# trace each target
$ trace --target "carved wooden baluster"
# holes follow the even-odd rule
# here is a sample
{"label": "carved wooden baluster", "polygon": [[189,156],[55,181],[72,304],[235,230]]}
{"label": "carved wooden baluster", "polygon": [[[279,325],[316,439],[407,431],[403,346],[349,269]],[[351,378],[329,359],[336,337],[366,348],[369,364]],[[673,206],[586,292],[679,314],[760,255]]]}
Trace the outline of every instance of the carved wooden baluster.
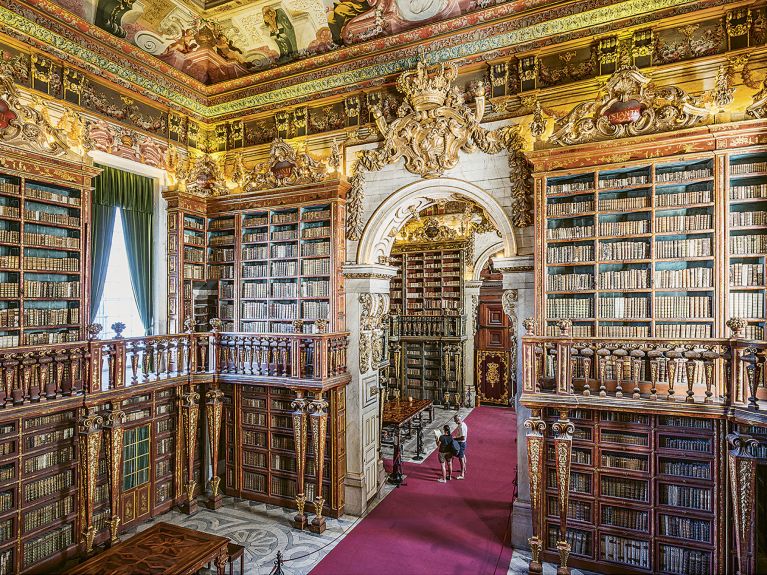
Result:
{"label": "carved wooden baluster", "polygon": [[632,358],[630,374],[633,380],[632,399],[638,399],[641,397],[640,393],[641,389],[639,384],[641,371],[643,360],[646,355],[645,351],[639,350],[633,350],[630,354]]}
{"label": "carved wooden baluster", "polygon": [[130,346],[130,351],[131,355],[130,358],[131,380],[132,385],[138,382],[138,378],[139,348],[138,343],[133,341]]}
{"label": "carved wooden baluster", "polygon": [[668,393],[667,400],[672,401],[675,399],[674,396],[675,392],[674,387],[676,378],[677,364],[675,357],[669,357],[666,361],[668,384]]}
{"label": "carved wooden baluster", "polygon": [[3,368],[2,391],[0,391],[0,407],[3,407],[11,405],[13,400],[13,375],[14,369],[11,362],[7,360],[11,356],[6,356],[6,359],[3,363]]}
{"label": "carved wooden baluster", "polygon": [[185,372],[184,359],[184,345],[185,339],[181,338],[175,341],[175,374],[180,375]]}
{"label": "carved wooden baluster", "polygon": [[203,345],[198,345],[200,360],[197,371],[208,371],[207,361],[208,349],[207,345],[207,341],[203,341]]}
{"label": "carved wooden baluster", "polygon": [[21,394],[17,390],[18,369],[17,362],[13,361],[8,369],[6,369],[6,388],[8,391],[8,396],[6,399],[6,405],[12,404],[16,404],[16,397]]}
{"label": "carved wooden baluster", "polygon": [[247,372],[250,376],[254,374],[253,366],[254,344],[254,337],[247,337],[245,340],[245,355],[244,359],[243,372]]}
{"label": "carved wooden baluster", "polygon": [[[616,380],[616,388],[615,397],[619,398],[623,397],[622,383],[624,372],[624,361],[628,358],[622,357],[626,353],[625,350],[616,350],[611,357],[614,375]],[[602,394],[600,389],[600,391],[600,397]]]}
{"label": "carved wooden baluster", "polygon": [[22,378],[20,392],[20,399],[18,400],[18,404],[23,403],[25,398],[30,398],[30,390],[32,379],[32,370],[31,359],[34,354],[30,352],[22,354],[22,361],[21,365],[22,373]]}
{"label": "carved wooden baluster", "polygon": [[35,402],[39,402],[41,398],[40,371],[41,367],[41,363],[40,363],[46,352],[42,351],[36,358],[33,354],[29,354],[29,360],[35,362],[30,365],[30,378],[28,384],[28,393],[30,401]]}
{"label": "carved wooden baluster", "polygon": [[48,400],[56,398],[56,394],[55,383],[51,381],[50,374],[51,362],[41,364],[40,379],[40,387],[45,396]]}
{"label": "carved wooden baluster", "polygon": [[584,369],[584,377],[583,396],[590,396],[591,392],[590,381],[593,358],[594,351],[590,348],[587,348],[581,351],[581,353],[584,357],[583,361]]}
{"label": "carved wooden baluster", "polygon": [[704,403],[712,403],[712,399],[713,393],[712,389],[713,379],[713,369],[714,365],[712,359],[707,359],[704,363],[704,371],[705,385],[706,387]]}
{"label": "carved wooden baluster", "polygon": [[650,368],[650,377],[651,385],[649,399],[653,400],[657,400],[657,384],[659,380],[660,363],[659,352],[656,350],[648,352]]}
{"label": "carved wooden baluster", "polygon": [[277,375],[278,353],[278,343],[274,338],[269,338],[269,357],[268,374],[273,376]]}
{"label": "carved wooden baluster", "polygon": [[152,345],[151,342],[145,341],[144,340],[142,348],[142,363],[141,368],[142,382],[146,382],[149,380],[150,366],[151,365],[150,360],[151,349]]}
{"label": "carved wooden baluster", "polygon": [[610,353],[609,350],[601,349],[597,351],[598,358],[599,386],[599,397],[606,397],[606,381],[607,357]]}
{"label": "carved wooden baluster", "polygon": [[162,341],[158,341],[153,345],[152,350],[152,363],[155,381],[159,380],[161,375],[162,369],[162,364],[165,345]]}
{"label": "carved wooden baluster", "polygon": [[70,367],[70,376],[72,387],[72,391],[75,395],[81,393],[83,389],[83,376],[82,369],[84,358],[84,354],[83,350],[77,349],[74,353]]}
{"label": "carved wooden baluster", "polygon": [[283,339],[281,343],[281,363],[282,371],[281,375],[285,376],[289,375],[288,364],[288,347],[290,343],[289,340]]}
{"label": "carved wooden baluster", "polygon": [[695,381],[696,362],[694,359],[688,358],[685,363],[685,367],[687,383],[687,395],[684,402],[694,403],[694,389],[693,389]]}
{"label": "carved wooden baluster", "polygon": [[54,389],[54,397],[57,393],[64,395],[65,389],[64,373],[65,367],[64,361],[66,361],[66,355],[60,351],[55,357],[54,371],[55,379],[53,387]]}

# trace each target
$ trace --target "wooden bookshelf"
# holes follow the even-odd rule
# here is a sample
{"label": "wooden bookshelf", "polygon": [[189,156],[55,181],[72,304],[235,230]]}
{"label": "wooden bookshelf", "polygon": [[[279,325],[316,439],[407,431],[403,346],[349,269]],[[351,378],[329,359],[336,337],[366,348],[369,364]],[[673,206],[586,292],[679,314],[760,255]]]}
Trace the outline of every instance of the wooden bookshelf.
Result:
{"label": "wooden bookshelf", "polygon": [[391,283],[391,311],[403,315],[427,316],[448,315],[461,315],[463,310],[463,272],[465,264],[465,244],[454,243],[427,247],[414,244],[395,245],[391,255],[390,264],[400,269]]}

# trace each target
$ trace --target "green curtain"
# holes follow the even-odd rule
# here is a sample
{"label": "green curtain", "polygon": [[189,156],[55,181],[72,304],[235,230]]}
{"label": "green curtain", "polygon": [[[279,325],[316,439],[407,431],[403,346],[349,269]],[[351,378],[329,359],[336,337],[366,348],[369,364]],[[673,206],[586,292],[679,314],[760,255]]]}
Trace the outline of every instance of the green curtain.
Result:
{"label": "green curtain", "polygon": [[[95,317],[102,299],[111,248],[116,209],[114,206],[107,206],[96,203],[94,198],[91,215],[91,284],[90,317]],[[97,178],[96,183],[96,194],[98,194],[99,186]]]}
{"label": "green curtain", "polygon": [[[151,333],[153,323],[152,296],[152,230],[153,208],[153,179],[106,166],[99,166],[103,171],[96,179],[96,192],[94,196],[94,207],[98,205],[120,208],[125,235],[126,247],[129,262],[131,283],[137,306],[146,334]],[[100,300],[103,289],[104,278],[102,276]],[[106,275],[106,263],[102,274]],[[114,210],[112,216],[112,226],[114,221]]]}

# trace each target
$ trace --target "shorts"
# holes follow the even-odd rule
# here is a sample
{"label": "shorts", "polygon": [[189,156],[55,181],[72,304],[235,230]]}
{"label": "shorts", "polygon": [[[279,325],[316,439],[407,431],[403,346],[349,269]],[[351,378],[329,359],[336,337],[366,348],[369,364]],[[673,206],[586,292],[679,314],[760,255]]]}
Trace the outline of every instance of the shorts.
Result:
{"label": "shorts", "polygon": [[450,452],[443,452],[439,451],[438,454],[439,461],[440,463],[444,463],[448,462],[452,460],[453,454]]}
{"label": "shorts", "polygon": [[466,442],[458,442],[460,447],[459,452],[457,455],[458,458],[461,459],[464,457],[466,449]]}

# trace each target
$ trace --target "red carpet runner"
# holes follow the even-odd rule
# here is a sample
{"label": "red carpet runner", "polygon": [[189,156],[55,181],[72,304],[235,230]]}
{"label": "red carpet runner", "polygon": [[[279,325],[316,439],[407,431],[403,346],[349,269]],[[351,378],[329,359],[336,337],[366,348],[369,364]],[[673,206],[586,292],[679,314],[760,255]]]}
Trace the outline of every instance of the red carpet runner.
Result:
{"label": "red carpet runner", "polygon": [[[465,420],[470,429],[467,453],[468,472],[465,480],[453,480],[445,484],[437,483],[439,464],[436,451],[421,465],[405,463],[406,484],[390,494],[365,518],[311,571],[312,575],[506,575],[513,552],[508,544],[502,547],[504,536],[509,540],[508,528],[516,459],[516,417],[510,409],[479,407]],[[454,478],[459,465],[455,460]]]}

